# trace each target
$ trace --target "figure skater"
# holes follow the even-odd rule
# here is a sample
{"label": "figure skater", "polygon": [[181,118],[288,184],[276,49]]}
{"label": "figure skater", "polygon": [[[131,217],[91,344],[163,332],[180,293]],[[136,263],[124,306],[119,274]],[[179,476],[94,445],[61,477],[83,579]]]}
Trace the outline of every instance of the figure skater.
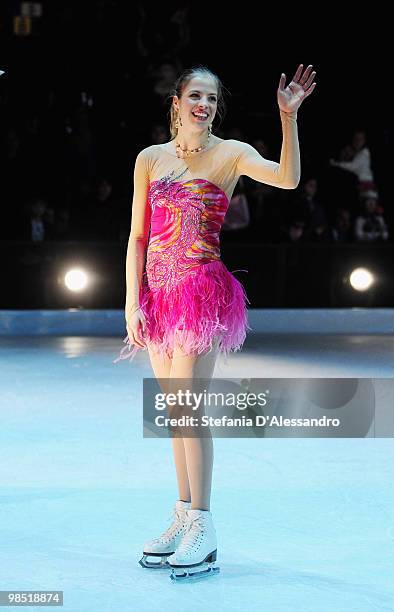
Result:
{"label": "figure skater", "polygon": [[[297,129],[297,111],[304,99],[312,93],[316,85],[311,64],[305,70],[300,64],[287,88],[285,73],[280,77],[277,95],[283,138],[279,163],[265,159],[248,143],[232,139],[222,139],[213,134],[213,123],[216,115],[221,116],[224,110],[223,87],[219,77],[203,65],[185,70],[176,82],[171,96],[170,121],[171,141],[149,146],[138,154],[135,163],[131,229],[126,258],[126,299],[125,312],[127,335],[117,361],[133,357],[139,349],[147,349],[152,367],[164,393],[172,390],[171,380],[211,379],[218,353],[226,355],[241,348],[247,332],[247,297],[243,286],[227,269],[220,258],[219,234],[232,194],[240,176],[245,175],[259,182],[284,189],[296,189],[300,178],[300,159]],[[213,451],[211,435],[186,437],[180,428],[172,440],[179,496],[175,504],[172,524],[161,536],[146,543],[140,563],[145,567],[171,567],[173,579],[214,572],[217,553],[217,540],[210,507]],[[148,561],[148,557],[160,558],[159,562]]]}

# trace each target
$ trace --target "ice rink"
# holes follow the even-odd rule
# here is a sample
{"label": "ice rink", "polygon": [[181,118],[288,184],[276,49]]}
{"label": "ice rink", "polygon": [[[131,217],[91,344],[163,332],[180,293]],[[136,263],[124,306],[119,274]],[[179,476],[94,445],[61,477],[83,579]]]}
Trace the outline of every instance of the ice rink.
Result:
{"label": "ice rink", "polygon": [[[142,438],[142,377],[152,377],[147,352],[140,352],[133,362],[112,363],[122,343],[122,335],[87,336],[74,334],[31,335],[19,327],[15,336],[9,331],[1,337],[0,383],[1,393],[0,590],[63,590],[65,612],[187,611],[242,611],[256,609],[271,612],[366,612],[394,610],[394,450],[392,437],[345,438],[214,439],[215,457],[211,508],[217,532],[219,576],[182,584],[171,582],[169,570],[150,570],[139,567],[143,543],[168,527],[177,492],[170,440]],[[393,334],[370,333],[328,334],[250,333],[241,353],[231,355],[227,363],[219,357],[215,377],[349,377],[393,379]],[[390,380],[373,382],[377,405],[389,412],[394,395]]]}

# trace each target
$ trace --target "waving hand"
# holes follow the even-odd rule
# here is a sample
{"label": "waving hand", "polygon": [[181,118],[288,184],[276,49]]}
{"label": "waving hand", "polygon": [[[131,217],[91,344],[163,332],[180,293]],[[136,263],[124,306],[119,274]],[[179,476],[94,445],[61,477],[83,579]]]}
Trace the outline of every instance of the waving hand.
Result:
{"label": "waving hand", "polygon": [[313,82],[316,72],[312,70],[312,65],[309,65],[303,73],[303,64],[300,64],[292,80],[287,87],[285,87],[286,75],[282,73],[277,92],[278,105],[281,110],[285,112],[293,112],[297,110],[305,98],[311,94],[314,90],[317,82]]}

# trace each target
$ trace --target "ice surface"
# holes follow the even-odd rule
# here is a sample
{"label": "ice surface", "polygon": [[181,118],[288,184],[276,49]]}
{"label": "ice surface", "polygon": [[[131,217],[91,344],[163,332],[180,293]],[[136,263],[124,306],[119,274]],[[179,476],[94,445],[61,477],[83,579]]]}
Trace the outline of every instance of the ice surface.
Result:
{"label": "ice surface", "polygon": [[[132,363],[112,364],[122,339],[71,337],[0,338],[1,351],[0,376],[0,589],[64,590],[64,612],[192,611],[341,612],[394,611],[394,490],[393,486],[394,446],[391,439],[214,439],[215,459],[211,508],[218,535],[218,562],[220,574],[203,582],[174,584],[166,571],[145,570],[138,565],[143,543],[166,528],[177,493],[170,441],[142,438],[142,377],[152,376],[147,353],[142,351]],[[219,360],[215,376],[298,377],[329,376],[394,377],[391,336],[257,336],[250,336],[242,353],[231,356],[227,364]],[[387,400],[387,391],[383,387],[376,395]]]}

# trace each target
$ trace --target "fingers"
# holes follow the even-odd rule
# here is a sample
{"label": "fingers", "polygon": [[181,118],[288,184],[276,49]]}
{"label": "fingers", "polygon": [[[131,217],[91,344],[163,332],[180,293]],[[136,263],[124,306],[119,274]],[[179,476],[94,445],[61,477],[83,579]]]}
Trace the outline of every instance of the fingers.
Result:
{"label": "fingers", "polygon": [[141,348],[146,348],[146,344],[145,343],[141,338],[139,335],[134,335],[134,344],[140,347]]}
{"label": "fingers", "polygon": [[[132,324],[127,324],[127,329],[129,337],[131,343],[136,345],[142,348],[146,348],[146,343],[142,336],[145,334],[146,328],[146,323],[145,318],[142,313],[138,315],[138,320]],[[140,332],[142,328],[142,333]]]}
{"label": "fingers", "polygon": [[316,82],[314,82],[309,89],[305,91],[304,96],[304,98],[308,96],[314,91],[316,84]]}
{"label": "fingers", "polygon": [[293,81],[297,82],[301,75],[302,74],[303,64],[300,64],[293,78]]}
{"label": "fingers", "polygon": [[287,76],[283,73],[282,72],[279,83],[278,90],[283,91],[285,87],[286,77]]}
{"label": "fingers", "polygon": [[[317,82],[313,82],[317,71],[312,71],[313,65],[309,65],[300,79],[299,83],[302,87],[304,91],[303,94],[303,98],[309,96],[314,90]],[[298,74],[299,70],[298,68],[297,72]]]}
{"label": "fingers", "polygon": [[135,340],[141,347],[146,348],[146,343],[143,337],[145,333],[146,327],[146,321],[144,316],[142,312],[140,312],[138,316],[139,316],[139,320],[137,324],[137,328],[134,332],[134,336]]}
{"label": "fingers", "polygon": [[142,348],[146,348],[146,345],[143,339],[142,339],[138,330],[135,330],[131,332],[131,336],[129,333],[130,342]]}
{"label": "fingers", "polygon": [[306,69],[304,73],[300,79],[299,83],[302,85],[304,85],[308,78],[312,70],[313,65],[309,65]]}
{"label": "fingers", "polygon": [[134,328],[133,333],[134,339],[134,343],[141,347],[142,348],[146,348],[146,344],[141,334],[140,327],[140,323],[137,328]]}
{"label": "fingers", "polygon": [[310,75],[306,82],[303,85],[304,89],[307,90],[310,86],[311,85],[316,74],[316,73],[314,70]]}
{"label": "fingers", "polygon": [[[308,66],[302,75],[303,68],[303,64],[300,64],[297,69],[291,82],[293,83],[297,83],[303,87],[305,91],[310,87],[316,74],[316,70],[312,72],[313,65],[308,65]],[[279,85],[279,89],[282,90],[284,89],[285,81],[285,76],[286,75],[282,74]]]}
{"label": "fingers", "polygon": [[292,94],[298,97],[300,97],[300,89],[297,84],[295,84],[292,82],[291,82],[288,87]]}

